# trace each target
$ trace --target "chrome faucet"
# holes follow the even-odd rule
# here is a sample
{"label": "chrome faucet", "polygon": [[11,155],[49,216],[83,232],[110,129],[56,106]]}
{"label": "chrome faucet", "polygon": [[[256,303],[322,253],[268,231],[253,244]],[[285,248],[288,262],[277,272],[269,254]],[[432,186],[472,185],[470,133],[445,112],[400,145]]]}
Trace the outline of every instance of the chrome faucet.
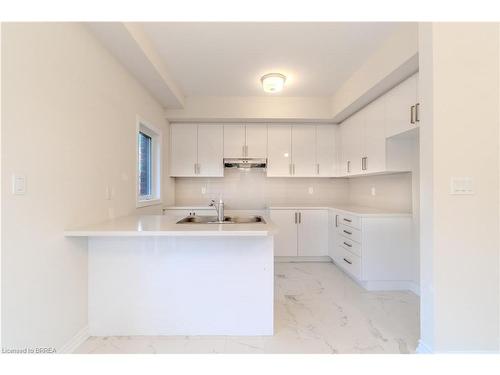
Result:
{"label": "chrome faucet", "polygon": [[217,221],[223,224],[225,216],[224,215],[224,204],[222,200],[222,198],[220,198],[218,203],[215,202],[215,200],[211,200],[209,204],[210,208],[211,207],[213,206],[216,210],[217,216]]}

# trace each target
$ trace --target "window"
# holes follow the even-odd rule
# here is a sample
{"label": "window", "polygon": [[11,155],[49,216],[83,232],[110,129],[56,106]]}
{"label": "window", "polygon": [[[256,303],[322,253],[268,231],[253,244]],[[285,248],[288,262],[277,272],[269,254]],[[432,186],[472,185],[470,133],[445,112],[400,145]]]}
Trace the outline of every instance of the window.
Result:
{"label": "window", "polygon": [[160,203],[160,185],[161,179],[160,170],[160,154],[161,132],[153,127],[139,120],[138,122],[137,141],[137,206],[140,207]]}

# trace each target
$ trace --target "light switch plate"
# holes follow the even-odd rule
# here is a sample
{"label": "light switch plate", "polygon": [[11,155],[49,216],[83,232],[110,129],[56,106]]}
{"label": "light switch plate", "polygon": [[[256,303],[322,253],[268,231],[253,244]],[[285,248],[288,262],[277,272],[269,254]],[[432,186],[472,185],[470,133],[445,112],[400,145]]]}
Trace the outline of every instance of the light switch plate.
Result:
{"label": "light switch plate", "polygon": [[23,175],[13,175],[12,178],[12,194],[17,195],[24,195],[26,192],[26,177]]}
{"label": "light switch plate", "polygon": [[472,178],[468,177],[452,177],[450,183],[450,194],[455,195],[470,195],[474,194],[473,187],[473,183]]}

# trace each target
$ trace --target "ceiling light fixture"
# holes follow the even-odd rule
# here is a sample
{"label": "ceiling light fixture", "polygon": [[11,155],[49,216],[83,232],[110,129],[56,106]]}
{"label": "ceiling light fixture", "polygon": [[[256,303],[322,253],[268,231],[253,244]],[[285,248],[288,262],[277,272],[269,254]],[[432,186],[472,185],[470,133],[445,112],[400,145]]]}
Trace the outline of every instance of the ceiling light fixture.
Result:
{"label": "ceiling light fixture", "polygon": [[262,85],[264,91],[270,93],[274,93],[282,91],[287,77],[282,74],[278,73],[270,73],[261,77],[261,81]]}

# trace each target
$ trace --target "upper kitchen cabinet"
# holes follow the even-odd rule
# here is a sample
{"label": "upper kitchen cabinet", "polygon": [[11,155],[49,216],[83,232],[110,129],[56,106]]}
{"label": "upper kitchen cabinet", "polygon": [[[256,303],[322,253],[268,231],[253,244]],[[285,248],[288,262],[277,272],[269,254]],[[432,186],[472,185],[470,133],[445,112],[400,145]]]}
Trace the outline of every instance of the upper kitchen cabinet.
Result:
{"label": "upper kitchen cabinet", "polygon": [[224,173],[223,166],[223,126],[214,124],[198,125],[198,177],[223,177]]}
{"label": "upper kitchen cabinet", "polygon": [[246,153],[245,157],[252,158],[267,158],[267,152],[268,140],[267,125],[265,124],[247,124],[245,128],[245,132],[246,150],[245,148]]}
{"label": "upper kitchen cabinet", "polygon": [[420,114],[419,114],[418,91],[418,73],[417,73],[396,86],[385,95],[387,99],[387,114],[385,126],[385,136],[388,138],[405,132],[419,126]]}
{"label": "upper kitchen cabinet", "polygon": [[245,125],[239,124],[224,124],[224,158],[240,158],[245,157]]}
{"label": "upper kitchen cabinet", "polygon": [[190,177],[197,174],[198,146],[198,125],[194,124],[171,124],[170,129],[170,176],[183,177]]}
{"label": "upper kitchen cabinet", "polygon": [[223,177],[223,125],[209,124],[200,125],[194,124],[180,124],[171,124],[170,155],[170,176],[175,177]]}
{"label": "upper kitchen cabinet", "polygon": [[292,125],[291,129],[292,147],[292,165],[291,172],[294,177],[308,177],[315,176],[317,171],[316,168],[316,154],[315,150],[316,134],[316,130],[314,125],[307,124],[305,125]]}
{"label": "upper kitchen cabinet", "polygon": [[267,158],[267,125],[263,124],[249,124],[245,125],[241,124],[228,124],[224,126],[224,158]]}
{"label": "upper kitchen cabinet", "polygon": [[361,174],[362,169],[363,145],[365,115],[363,111],[361,111],[356,113],[341,123],[340,130],[341,158],[340,169],[339,173],[341,176],[345,176]]}
{"label": "upper kitchen cabinet", "polygon": [[386,111],[386,97],[382,96],[371,103],[364,109],[364,127],[362,137],[362,147],[361,170],[362,173],[376,173],[386,171],[386,144],[385,133]]}
{"label": "upper kitchen cabinet", "polygon": [[337,166],[337,141],[336,137],[337,125],[293,124],[295,125],[269,125],[268,130],[268,163],[267,176],[272,177],[292,176],[293,177],[332,177],[336,176]]}
{"label": "upper kitchen cabinet", "polygon": [[293,176],[292,165],[291,149],[292,145],[291,134],[292,134],[291,125],[283,125],[277,124],[268,126],[268,153],[267,176],[273,177]]}
{"label": "upper kitchen cabinet", "polygon": [[320,177],[331,177],[337,175],[338,159],[338,125],[316,125],[316,174]]}

